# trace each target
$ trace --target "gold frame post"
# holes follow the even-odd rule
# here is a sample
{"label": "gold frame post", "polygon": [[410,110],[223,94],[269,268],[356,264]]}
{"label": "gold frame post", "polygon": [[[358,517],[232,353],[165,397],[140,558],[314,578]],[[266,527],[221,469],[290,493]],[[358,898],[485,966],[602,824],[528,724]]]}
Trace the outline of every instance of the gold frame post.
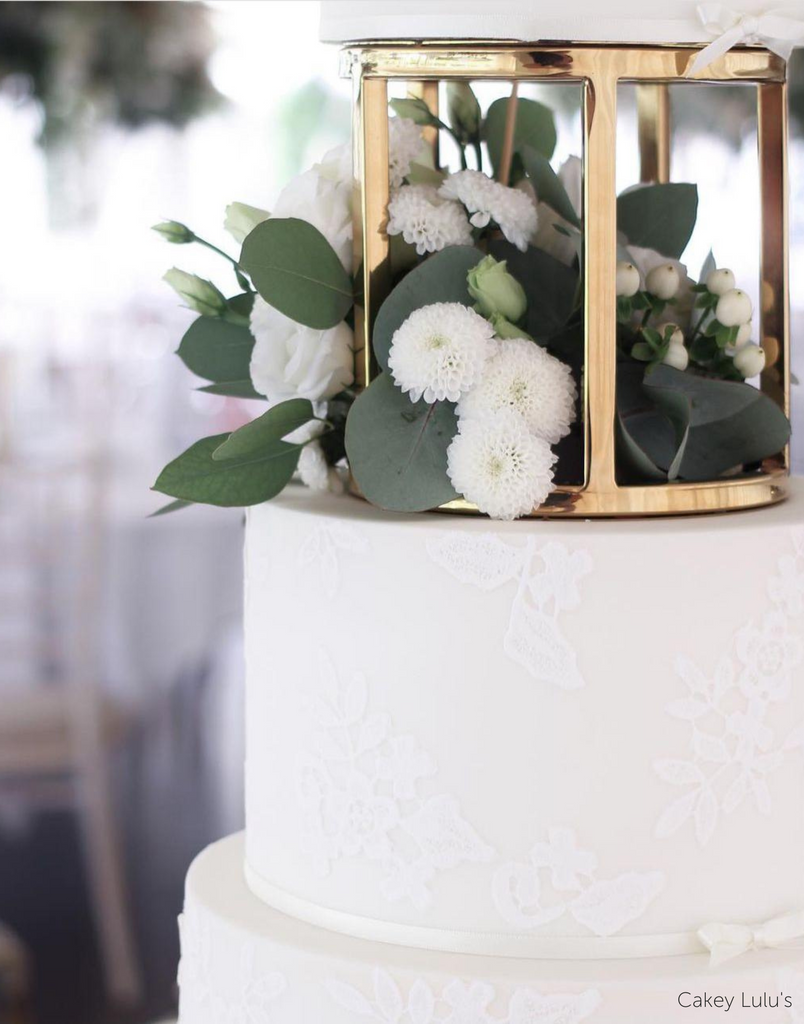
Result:
{"label": "gold frame post", "polygon": [[669,88],[668,83],[639,83],[636,88],[639,149],[640,159],[640,180],[644,183],[666,183],[670,181],[671,173],[671,112]]}

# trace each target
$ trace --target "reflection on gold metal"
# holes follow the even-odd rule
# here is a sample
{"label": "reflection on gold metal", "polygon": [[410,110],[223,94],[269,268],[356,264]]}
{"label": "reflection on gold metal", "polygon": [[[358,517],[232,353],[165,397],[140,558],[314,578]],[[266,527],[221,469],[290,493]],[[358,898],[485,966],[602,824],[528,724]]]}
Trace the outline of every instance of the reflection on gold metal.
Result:
{"label": "reflection on gold metal", "polygon": [[[423,100],[432,114],[438,118],[439,112],[439,84],[437,80],[410,82],[408,88],[408,96]],[[439,129],[434,126],[427,126],[422,129],[422,136],[426,144],[431,148],[433,156],[433,166],[437,168],[439,164]]]}
{"label": "reflection on gold metal", "polygon": [[[669,112],[665,105],[666,85],[683,79],[705,83],[739,81],[758,85],[760,155],[763,217],[762,266],[763,294],[762,341],[776,356],[762,376],[762,386],[789,414],[789,316],[787,296],[786,123],[785,61],[757,47],[732,49],[695,77],[686,74],[700,47],[685,46],[541,45],[529,48],[515,43],[434,42],[373,44],[344,52],[344,65],[354,77],[356,98],[356,172],[359,178],[355,228],[356,258],[366,296],[358,315],[358,337],[364,346],[355,372],[360,387],[374,374],[369,345],[372,319],[391,286],[385,223],[388,195],[387,80],[404,80],[430,86],[435,79],[576,82],[583,88],[585,365],[580,412],[584,437],[584,482],[574,487],[559,487],[533,516],[636,516],[718,512],[769,505],[784,498],[789,453],[768,460],[755,472],[708,482],[629,486],[618,482],[615,451],[616,409],[616,141],[617,89],[620,81],[641,85],[644,111],[650,95],[654,113],[649,134],[647,119],[642,136],[644,169],[650,159],[656,163],[656,180],[665,180],[669,171]],[[461,499],[444,505],[446,511],[473,512],[476,508]]]}
{"label": "reflection on gold metal", "polygon": [[503,140],[497,177],[501,183],[508,185],[510,181],[511,168],[513,155],[515,129],[518,107],[518,82],[514,81],[506,106],[506,113]]}
{"label": "reflection on gold metal", "polygon": [[665,83],[660,84],[641,84],[636,87],[640,162],[640,178],[643,183],[666,183],[670,181],[671,152],[671,116],[669,86]]}

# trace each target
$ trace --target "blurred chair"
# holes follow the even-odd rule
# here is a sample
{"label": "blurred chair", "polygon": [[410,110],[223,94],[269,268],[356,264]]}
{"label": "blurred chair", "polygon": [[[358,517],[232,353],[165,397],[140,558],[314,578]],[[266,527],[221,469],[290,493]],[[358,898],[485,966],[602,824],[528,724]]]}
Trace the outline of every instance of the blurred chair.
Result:
{"label": "blurred chair", "polygon": [[127,726],[125,715],[104,692],[99,678],[97,630],[102,592],[106,484],[103,464],[95,457],[78,458],[66,466],[61,455],[48,465],[46,460],[35,469],[10,463],[0,467],[0,778],[0,795],[25,814],[41,808],[67,807],[77,814],[87,872],[87,881],[109,996],[116,1002],[134,1002],[140,993],[140,976],[125,888],[124,869],[115,819],[110,776],[110,753]]}
{"label": "blurred chair", "polygon": [[18,938],[8,929],[0,923],[0,1023],[5,1024],[33,1024],[34,1019],[31,1004],[32,994],[30,961],[28,953]]}

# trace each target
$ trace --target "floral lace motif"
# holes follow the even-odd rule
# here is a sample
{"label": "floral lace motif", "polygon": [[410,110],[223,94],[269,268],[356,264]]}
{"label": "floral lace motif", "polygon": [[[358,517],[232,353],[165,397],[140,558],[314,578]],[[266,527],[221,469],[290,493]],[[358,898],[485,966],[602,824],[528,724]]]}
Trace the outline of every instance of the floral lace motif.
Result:
{"label": "floral lace motif", "polygon": [[503,643],[504,650],[509,658],[523,667],[534,678],[567,690],[583,687],[585,682],[576,664],[576,653],[563,634],[559,622],[561,612],[576,609],[580,604],[579,581],[592,570],[592,558],[586,550],[569,551],[564,545],[554,542],[538,547],[534,539],[529,537],[525,546],[508,544],[492,533],[469,536],[463,533],[449,532],[440,534],[428,541],[427,547],[430,557],[457,579],[485,591],[491,591],[511,582],[516,582],[516,590]]}
{"label": "floral lace motif", "polygon": [[360,856],[381,866],[384,874],[382,893],[389,902],[408,900],[420,911],[431,905],[430,884],[437,873],[467,862],[488,862],[494,855],[494,849],[482,841],[472,826],[462,817],[457,800],[448,794],[427,795],[422,782],[436,775],[437,764],[412,736],[394,733],[388,715],[370,710],[367,680],[359,673],[343,686],[328,655],[320,654],[321,692],[309,698],[309,714],[317,729],[312,750],[300,755],[297,774],[298,788],[303,808],[302,848],[318,872],[326,876],[335,860]]}
{"label": "floral lace motif", "polygon": [[325,524],[316,525],[304,541],[298,551],[298,566],[303,568],[313,565],[317,566],[320,575],[324,596],[328,599],[334,599],[340,587],[341,579],[340,554],[344,553],[351,555],[363,555],[369,551],[369,544],[365,536],[353,528],[333,520]]}
{"label": "floral lace motif", "polygon": [[777,985],[778,991],[791,998],[792,1006],[786,1009],[786,1014],[782,1019],[788,1024],[804,1024],[804,972],[790,968],[786,968],[779,971],[777,975]]}
{"label": "floral lace motif", "polygon": [[804,652],[800,628],[792,622],[804,613],[804,529],[792,532],[794,553],[778,559],[777,574],[768,581],[768,593],[772,606],[758,619],[751,619],[735,633],[730,650],[718,661],[711,679],[689,659],[680,655],[675,662],[676,674],[687,686],[687,695],[666,705],[670,716],[690,723],[690,756],[685,759],[661,759],[654,762],[654,769],[662,780],[686,791],[670,803],[654,826],[657,839],[671,836],[691,818],[699,845],[706,846],[714,835],[721,813],[732,814],[746,799],[752,799],[760,813],[770,815],[772,803],[767,777],[779,769],[792,749],[804,750],[804,721],[780,743],[767,720],[775,705],[781,705],[790,695],[795,669],[801,664]]}
{"label": "floral lace motif", "polygon": [[213,969],[213,954],[208,920],[191,909],[180,916],[181,955],[178,978],[181,995],[181,1019],[195,1021],[208,1020],[212,1024],[270,1024],[277,1019],[274,1013],[274,1004],[287,989],[285,976],[276,970],[260,974],[256,969],[256,942],[244,940],[240,948],[238,973],[230,992],[225,993],[214,988],[213,979],[221,974]]}
{"label": "floral lace motif", "polygon": [[579,923],[599,937],[608,937],[618,932],[627,924],[639,918],[664,887],[665,875],[659,871],[623,873],[610,880],[596,880],[597,858],[593,853],[577,849],[575,833],[568,828],[555,827],[548,830],[546,842],[538,842],[531,848],[527,863],[510,862],[499,867],[493,875],[492,892],[497,910],[508,923],[524,930],[536,930],[568,913]]}
{"label": "floral lace motif", "polygon": [[[384,1024],[579,1024],[590,1017],[601,1005],[600,993],[592,989],[576,994],[560,994],[544,995],[530,988],[517,987],[507,996],[498,996],[493,985],[479,981],[468,982],[456,979],[449,982],[439,991],[422,978],[415,980],[405,995],[396,981],[384,970],[377,968],[373,974],[372,991],[367,995],[351,985],[335,980],[327,982],[327,990],[334,1002],[359,1018]],[[505,1007],[501,1013],[491,1011],[492,1004],[497,998]]]}

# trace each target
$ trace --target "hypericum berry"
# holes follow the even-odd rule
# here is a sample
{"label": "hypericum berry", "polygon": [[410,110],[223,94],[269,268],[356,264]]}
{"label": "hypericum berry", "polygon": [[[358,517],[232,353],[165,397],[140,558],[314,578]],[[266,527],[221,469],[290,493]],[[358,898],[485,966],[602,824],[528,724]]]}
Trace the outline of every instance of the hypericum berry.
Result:
{"label": "hypericum berry", "polygon": [[671,264],[663,264],[650,271],[646,279],[646,288],[648,292],[663,301],[669,301],[677,294],[681,281],[679,271]]}
{"label": "hypericum berry", "polygon": [[736,368],[745,379],[749,379],[756,376],[762,372],[766,364],[766,354],[763,348],[757,345],[749,344],[740,348],[736,353],[734,357],[734,364]]}
{"label": "hypericum berry", "polygon": [[683,343],[671,342],[663,359],[663,363],[681,371],[686,370],[689,363],[689,354]]}
{"label": "hypericum berry", "polygon": [[616,293],[618,297],[623,297],[628,298],[632,297],[639,291],[641,283],[640,273],[633,263],[622,261],[617,263],[616,278]]}
{"label": "hypericum berry", "polygon": [[751,321],[753,313],[751,298],[743,291],[739,289],[732,289],[722,294],[718,301],[715,313],[718,322],[726,327],[736,327],[744,325]]}
{"label": "hypericum berry", "polygon": [[736,284],[735,274],[729,269],[724,268],[714,270],[708,275],[705,283],[709,292],[715,295],[720,296],[735,288]]}
{"label": "hypericum berry", "polygon": [[737,336],[734,343],[735,350],[741,348],[750,343],[753,329],[753,325],[752,321],[748,321],[748,322],[739,326]]}

